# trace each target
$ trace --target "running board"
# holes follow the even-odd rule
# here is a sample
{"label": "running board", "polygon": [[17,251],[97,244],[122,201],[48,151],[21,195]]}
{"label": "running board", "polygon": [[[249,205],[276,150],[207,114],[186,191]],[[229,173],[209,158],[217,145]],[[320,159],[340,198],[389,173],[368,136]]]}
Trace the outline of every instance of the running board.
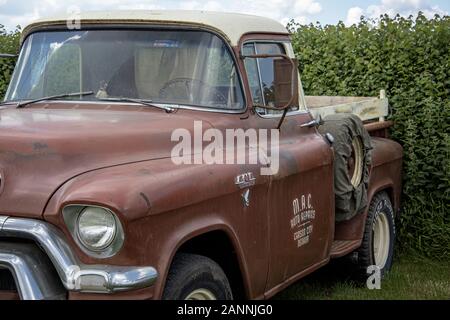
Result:
{"label": "running board", "polygon": [[337,240],[333,241],[330,254],[330,258],[338,258],[343,256],[351,252],[360,247],[361,243],[361,240]]}

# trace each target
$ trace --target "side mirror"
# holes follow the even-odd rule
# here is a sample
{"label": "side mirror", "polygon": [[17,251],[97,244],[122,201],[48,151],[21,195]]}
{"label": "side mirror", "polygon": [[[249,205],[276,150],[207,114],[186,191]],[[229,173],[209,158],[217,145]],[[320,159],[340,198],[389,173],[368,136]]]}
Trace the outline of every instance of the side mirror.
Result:
{"label": "side mirror", "polygon": [[299,106],[298,70],[298,63],[297,59],[284,58],[282,59],[273,59],[274,67],[274,96],[275,98],[274,107],[281,110],[284,110],[294,106]]}

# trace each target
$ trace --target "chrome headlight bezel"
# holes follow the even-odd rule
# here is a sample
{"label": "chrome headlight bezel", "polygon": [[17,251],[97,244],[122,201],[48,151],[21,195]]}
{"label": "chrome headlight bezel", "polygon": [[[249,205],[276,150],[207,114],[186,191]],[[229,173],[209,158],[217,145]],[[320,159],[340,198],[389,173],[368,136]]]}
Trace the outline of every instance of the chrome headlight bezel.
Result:
{"label": "chrome headlight bezel", "polygon": [[[82,251],[88,255],[95,258],[108,258],[115,255],[122,247],[124,240],[124,234],[122,225],[116,214],[111,210],[105,207],[93,205],[80,205],[67,205],[63,210],[63,217],[67,227],[71,233],[72,237]],[[95,248],[91,247],[82,240],[79,231],[79,222],[80,216],[89,208],[102,209],[114,218],[115,226],[114,235],[111,241],[103,247],[99,248]]]}

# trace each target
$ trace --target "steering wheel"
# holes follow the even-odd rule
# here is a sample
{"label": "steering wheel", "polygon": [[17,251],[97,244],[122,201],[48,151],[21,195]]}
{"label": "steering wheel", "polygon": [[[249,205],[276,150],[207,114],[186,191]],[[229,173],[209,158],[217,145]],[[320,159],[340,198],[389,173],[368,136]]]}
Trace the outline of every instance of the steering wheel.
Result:
{"label": "steering wheel", "polygon": [[200,80],[189,78],[181,77],[172,79],[165,83],[163,87],[159,90],[159,97],[165,99],[179,101],[189,101],[192,105],[194,102],[194,93],[199,93],[201,88],[208,90],[209,94],[208,96],[213,103],[216,104],[228,105],[228,99],[217,89],[211,86]]}

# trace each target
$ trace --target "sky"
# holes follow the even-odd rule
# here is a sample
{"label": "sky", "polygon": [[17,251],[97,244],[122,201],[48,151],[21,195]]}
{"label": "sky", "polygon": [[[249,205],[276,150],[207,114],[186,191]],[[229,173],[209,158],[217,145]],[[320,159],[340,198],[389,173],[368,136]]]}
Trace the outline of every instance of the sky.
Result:
{"label": "sky", "polygon": [[293,19],[300,23],[307,23],[319,21],[323,24],[335,24],[340,21],[344,21],[348,25],[358,22],[362,15],[371,18],[375,18],[382,14],[386,13],[393,16],[397,13],[404,16],[415,15],[420,11],[424,12],[426,16],[431,17],[435,14],[448,15],[450,11],[450,0],[164,0],[33,0],[0,0],[0,24],[5,26],[7,30],[12,30],[19,24],[22,28],[35,19],[60,13],[74,12],[74,10],[89,11],[93,10],[164,9],[175,9],[198,10],[220,11],[246,13],[269,17],[279,21],[284,24]]}

